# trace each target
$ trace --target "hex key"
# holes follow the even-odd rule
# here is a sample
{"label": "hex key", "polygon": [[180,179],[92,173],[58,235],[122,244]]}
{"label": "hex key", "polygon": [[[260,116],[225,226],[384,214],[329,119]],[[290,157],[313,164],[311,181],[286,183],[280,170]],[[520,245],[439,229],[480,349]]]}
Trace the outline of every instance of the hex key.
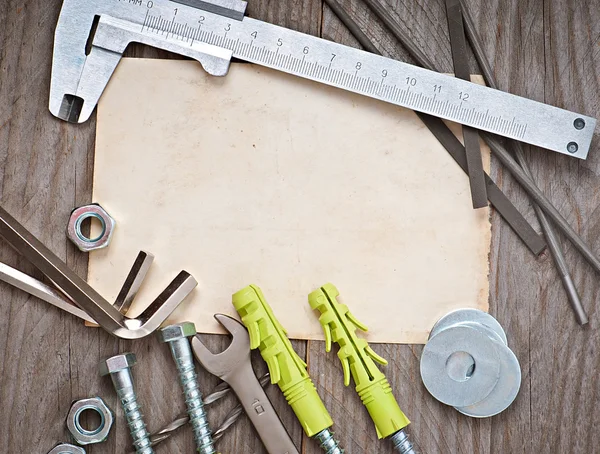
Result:
{"label": "hex key", "polygon": [[14,248],[34,265],[83,310],[91,316],[104,329],[115,336],[126,339],[135,339],[147,336],[157,329],[162,323],[197,285],[196,280],[188,273],[183,270],[137,319],[127,318],[70,269],[54,254],[0,206],[0,235]]}
{"label": "hex key", "polygon": [[123,314],[126,314],[134,300],[151,266],[154,259],[153,255],[144,251],[140,251],[113,305],[118,310]]}
{"label": "hex key", "polygon": [[[553,258],[558,272],[561,279],[577,321],[581,325],[586,325],[589,321],[588,316],[582,304],[581,299],[568,268],[566,261],[560,242],[554,229],[548,220],[542,209],[535,202],[533,206],[541,226],[551,254]],[[459,0],[462,6],[462,13],[467,35],[472,47],[474,54],[483,74],[485,80],[488,86],[492,88],[498,89],[497,82],[488,59],[485,54],[480,36],[477,32],[474,21],[467,6],[463,0]],[[514,141],[507,142],[512,146],[517,162],[522,168],[526,176],[533,181],[533,176],[526,159],[524,153],[521,143]]]}
{"label": "hex key", "polygon": [[0,263],[0,280],[5,282],[36,297],[45,301],[54,306],[80,318],[87,322],[96,324],[95,320],[88,315],[85,311],[76,306],[58,291],[44,283],[3,263]]}
{"label": "hex key", "polygon": [[[489,177],[485,175],[488,197],[493,206],[535,256],[540,254],[546,246],[546,242],[531,226],[527,221]],[[465,149],[460,142],[441,119],[427,114],[416,112],[417,114],[461,168],[467,173]],[[382,55],[363,32],[353,34],[361,29],[348,14],[344,13],[338,17],[364,48],[376,54]],[[336,0],[325,0],[326,4],[336,13],[343,10]]]}

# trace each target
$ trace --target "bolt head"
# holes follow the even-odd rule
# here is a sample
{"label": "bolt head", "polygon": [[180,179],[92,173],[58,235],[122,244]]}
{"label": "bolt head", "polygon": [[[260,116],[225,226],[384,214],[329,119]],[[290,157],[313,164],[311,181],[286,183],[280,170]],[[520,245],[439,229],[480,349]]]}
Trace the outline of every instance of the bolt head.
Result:
{"label": "bolt head", "polygon": [[176,324],[165,327],[160,330],[159,335],[162,342],[166,343],[185,338],[196,335],[197,331],[194,323],[190,322],[185,322]]}
{"label": "bolt head", "polygon": [[133,353],[126,353],[118,355],[109,358],[101,362],[99,366],[100,372],[102,376],[114,373],[131,367],[136,364],[136,355]]}

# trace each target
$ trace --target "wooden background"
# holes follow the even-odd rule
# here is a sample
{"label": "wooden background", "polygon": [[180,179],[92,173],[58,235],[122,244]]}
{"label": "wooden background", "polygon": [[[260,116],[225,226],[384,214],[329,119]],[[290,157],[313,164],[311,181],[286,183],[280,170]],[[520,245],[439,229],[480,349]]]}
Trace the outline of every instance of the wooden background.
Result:
{"label": "wooden background", "polygon": [[[422,346],[375,345],[374,350],[391,361],[385,371],[406,414],[411,418],[410,434],[422,453],[551,453],[600,453],[600,413],[598,409],[600,361],[597,298],[600,287],[597,274],[566,244],[567,258],[592,322],[584,330],[576,325],[550,256],[532,257],[502,220],[494,213],[490,283],[490,309],[507,331],[509,342],[521,362],[523,377],[521,392],[513,405],[499,416],[482,420],[467,418],[431,398],[420,382],[419,362]],[[147,423],[153,431],[185,410],[169,351],[154,338],[132,342],[118,340],[99,330],[85,328],[79,320],[2,283],[0,289],[0,452],[45,453],[56,443],[68,439],[64,421],[72,400],[100,394],[118,414],[108,442],[88,448],[88,454],[129,452],[130,438],[109,379],[98,377],[97,364],[101,358],[124,351],[136,351],[139,361],[134,372]],[[86,275],[86,258],[64,236],[65,227],[71,208],[91,201],[95,119],[77,127],[57,120],[47,111],[53,35],[61,0],[1,0],[0,9],[0,203],[82,276]],[[600,114],[600,0],[469,0],[501,89],[594,116]],[[596,251],[600,252],[600,148],[597,137],[586,162],[554,153],[532,150],[528,155],[536,180],[552,201]],[[392,452],[389,442],[377,440],[374,429],[353,389],[343,387],[341,367],[335,354],[326,354],[321,342],[295,342],[299,355],[305,356],[320,393],[336,422],[335,429],[348,454]],[[249,0],[249,16],[351,45],[357,44],[321,0]],[[442,71],[452,71],[443,0],[389,0],[388,8]],[[344,0],[345,5],[386,55],[406,61],[406,53],[359,0]],[[218,446],[222,453],[265,453],[248,421],[243,419]],[[269,394],[302,453],[320,453],[317,443],[304,437],[279,391],[271,388]],[[491,175],[530,220],[535,218],[523,191],[496,162]],[[194,453],[192,434],[187,428],[156,450],[160,453]],[[40,277],[28,264],[3,242],[0,247],[0,260]],[[210,410],[211,421],[218,423],[235,403],[231,397]],[[173,57],[148,48],[131,48],[127,55]],[[218,381],[201,371],[201,388],[207,393]],[[209,342],[217,349],[225,347],[226,339],[214,335]],[[256,359],[257,370],[265,371],[261,359]]]}

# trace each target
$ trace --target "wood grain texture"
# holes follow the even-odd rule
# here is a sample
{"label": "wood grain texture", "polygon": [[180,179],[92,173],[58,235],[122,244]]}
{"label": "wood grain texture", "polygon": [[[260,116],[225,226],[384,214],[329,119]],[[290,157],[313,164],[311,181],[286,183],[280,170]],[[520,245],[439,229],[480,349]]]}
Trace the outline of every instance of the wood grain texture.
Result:
{"label": "wood grain texture", "polygon": [[[600,292],[599,278],[567,242],[563,247],[592,323],[583,330],[576,325],[550,257],[534,258],[497,215],[493,214],[490,309],[506,329],[510,343],[521,363],[524,378],[518,399],[505,413],[487,420],[468,419],[431,398],[421,384],[418,367],[422,346],[375,345],[373,349],[391,362],[385,370],[404,411],[412,421],[409,432],[423,453],[598,452],[600,415],[596,409],[600,391],[600,353],[596,301]],[[115,427],[106,443],[89,448],[87,453],[129,452],[131,442],[110,381],[98,377],[97,364],[102,358],[123,351],[136,351],[139,361],[133,372],[149,427],[154,431],[185,410],[169,353],[154,337],[134,342],[116,340],[100,330],[85,328],[78,320],[1,283],[0,288],[0,352],[1,452],[45,453],[57,442],[69,439],[63,423],[72,400],[93,395],[103,396],[117,413]],[[4,0],[0,6],[0,203],[82,276],[86,273],[87,259],[65,239],[64,226],[72,208],[90,201],[95,128],[95,119],[77,127],[54,119],[47,110],[53,33],[61,0],[33,1]],[[597,117],[600,109],[600,0],[468,0],[501,89]],[[600,156],[597,136],[587,162],[536,149],[528,149],[528,158],[537,183],[596,251],[600,251]],[[349,454],[393,452],[388,442],[378,441],[365,411],[352,388],[344,388],[341,368],[335,353],[326,354],[322,342],[294,342],[299,354],[307,359],[312,376],[335,421],[334,429]],[[354,46],[356,42],[320,0],[251,0],[248,10],[250,16]],[[442,71],[452,70],[443,0],[387,0],[390,11]],[[384,54],[408,61],[406,53],[360,0],[342,1]],[[243,419],[219,444],[221,453],[265,453],[249,423]],[[294,440],[305,454],[321,452],[315,442],[304,437],[281,393],[273,387],[268,392]],[[492,176],[527,217],[534,222],[534,214],[521,188],[494,162]],[[182,453],[194,451],[191,430],[182,430],[156,452]],[[0,248],[0,260],[40,277],[31,266],[4,244]],[[231,396],[208,411],[213,424],[220,422],[235,402]],[[177,56],[139,46],[132,46],[127,55],[168,58]],[[227,338],[207,335],[204,339],[215,352],[226,347]],[[201,389],[208,393],[218,381],[200,370]],[[254,354],[254,364],[259,373],[266,371],[263,361]],[[351,294],[344,298],[351,305]]]}

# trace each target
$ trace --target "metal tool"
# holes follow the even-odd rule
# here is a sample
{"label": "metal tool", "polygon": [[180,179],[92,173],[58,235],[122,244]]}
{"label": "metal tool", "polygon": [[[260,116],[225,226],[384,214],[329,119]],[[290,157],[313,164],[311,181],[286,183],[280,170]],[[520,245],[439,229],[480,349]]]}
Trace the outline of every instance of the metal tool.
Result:
{"label": "metal tool", "polygon": [[215,451],[207,416],[198,383],[191,346],[188,337],[195,336],[197,331],[195,326],[191,321],[178,324],[166,326],[159,331],[161,341],[168,344],[177,368],[180,382],[183,389],[188,413],[193,430],[197,451],[201,454],[214,454]]}
{"label": "metal tool", "polygon": [[[74,302],[108,332],[120,338],[131,339],[142,338],[155,331],[197,285],[196,280],[188,273],[183,270],[138,318],[134,319],[126,317],[69,268],[53,253],[2,208],[0,206],[0,234],[4,239],[43,273]],[[39,288],[35,290],[42,294]],[[142,266],[138,271],[143,270]]]}
{"label": "metal tool", "polygon": [[349,386],[351,376],[356,386],[356,391],[374,423],[379,438],[391,438],[398,454],[415,454],[412,444],[408,439],[404,429],[411,423],[401,410],[397,401],[392,392],[391,386],[386,377],[379,369],[375,363],[387,365],[387,361],[373,351],[366,340],[357,338],[356,328],[366,332],[367,328],[350,312],[348,307],[338,302],[339,291],[333,284],[327,284],[308,295],[308,302],[313,310],[318,310],[320,314],[319,321],[323,328],[326,342],[326,351],[331,352],[332,341],[337,343],[340,348],[338,355],[344,371],[344,385]]}
{"label": "metal tool", "polygon": [[[156,432],[151,434],[152,447],[169,438],[175,431],[189,423],[189,415],[182,415]],[[238,404],[228,413],[222,422],[213,434],[213,441],[216,442],[223,436],[227,429],[233,425],[237,421],[244,412],[241,404]],[[208,395],[204,399],[204,405],[209,406],[231,392],[231,389],[226,382],[222,382]],[[259,380],[261,387],[265,388],[270,382],[270,376],[268,373],[263,376]]]}
{"label": "metal tool", "polygon": [[64,295],[55,289],[44,283],[3,263],[0,263],[0,280],[5,282],[30,294],[47,302],[60,309],[78,317],[83,320],[90,323],[96,324],[95,320],[84,311],[78,307]]}
{"label": "metal tool", "polygon": [[[80,318],[89,323],[97,325],[94,319],[90,317],[87,313],[78,307],[65,295],[54,288],[32,277],[5,264],[0,262],[0,280],[7,283],[49,303],[54,306]],[[113,306],[123,314],[127,314],[126,313],[138,292],[142,282],[153,260],[153,255],[146,252],[142,251],[138,255],[134,264]]]}
{"label": "metal tool", "polygon": [[247,331],[242,324],[232,318],[222,314],[216,314],[215,318],[232,336],[232,341],[229,347],[223,352],[215,355],[203,344],[197,335],[192,341],[192,347],[196,358],[207,371],[227,382],[238,397],[243,407],[258,433],[267,451],[272,454],[288,454],[299,453],[256,377],[252,368],[250,353],[250,338]]}
{"label": "metal tool", "polygon": [[120,399],[137,454],[154,454],[151,444],[149,434],[138,403],[134,385],[133,377],[130,370],[132,366],[136,364],[136,356],[132,353],[126,353],[114,356],[100,363],[100,374],[103,376],[110,375],[118,397]]}
{"label": "metal tool", "polygon": [[[489,201],[534,255],[539,255],[547,246],[544,240],[533,228],[490,178],[488,175],[485,176]],[[466,174],[468,171],[465,150],[463,146],[444,122],[440,119],[427,114],[417,113],[419,117]],[[357,23],[347,14],[337,0],[325,0],[341,21],[352,33],[362,47],[380,56],[380,53],[375,46],[361,30]],[[383,8],[376,2],[376,8]],[[398,33],[403,30],[396,26]],[[420,53],[419,49],[414,50]]]}
{"label": "metal tool", "polygon": [[[456,410],[468,416],[481,418],[493,416],[505,410],[515,399],[520,389],[521,373],[518,360],[515,355],[508,347],[504,330],[491,315],[475,309],[459,309],[448,314],[438,321],[432,329],[421,359],[421,376],[428,391],[437,399],[444,403],[454,406]],[[489,380],[496,369],[492,370],[490,361],[494,362],[498,372],[494,385],[489,388]],[[474,352],[493,350],[493,354],[488,353],[483,363],[480,356]],[[467,394],[469,401],[476,400],[475,396],[480,397],[485,394],[485,397],[475,403],[463,405]]]}
{"label": "metal tool", "polygon": [[593,118],[574,113],[413,66],[243,16],[246,4],[238,0],[173,1],[155,0],[120,2],[65,0],[56,28],[50,99],[50,112],[66,121],[82,122],[89,118],[129,42],[139,42],[194,58],[212,75],[226,75],[231,56],[412,109],[581,158],[587,156],[595,125]]}
{"label": "metal tool", "polygon": [[[468,172],[473,208],[487,207],[487,195],[479,137],[478,131],[468,126],[463,126],[462,130],[466,153]],[[466,39],[464,29],[461,7],[459,0],[446,0],[446,7],[452,57],[454,65],[455,76],[460,79],[470,81],[471,74],[468,64],[468,57],[466,51]]]}
{"label": "metal tool", "polygon": [[[533,205],[541,227],[548,244],[549,249],[566,292],[577,321],[581,325],[587,324],[589,320],[568,268],[564,254],[557,235],[553,227],[548,220],[542,209],[535,202]],[[474,21],[466,4],[461,1],[462,9],[462,14],[467,35],[472,47],[474,53],[487,85],[493,88],[498,87],[494,73],[488,60],[485,54],[481,40],[477,32]],[[521,145],[519,142],[511,142],[517,161],[529,179],[533,180],[533,176],[530,170]]]}
{"label": "metal tool", "polygon": [[272,383],[278,385],[302,426],[307,436],[318,441],[322,450],[329,454],[342,454],[343,450],[331,431],[333,422],[310,377],[307,370],[307,365],[294,350],[284,328],[277,319],[259,287],[255,285],[251,285],[233,294],[232,302],[242,321],[248,330],[250,338],[250,349],[258,348],[269,369],[272,379]]}
{"label": "metal tool", "polygon": [[[484,138],[496,156],[519,182],[534,202],[546,215],[550,217],[596,271],[600,273],[600,260],[583,240],[533,182],[519,141],[513,143],[519,163],[515,161],[496,137],[484,134]],[[588,319],[570,275],[556,236],[547,220],[540,218],[544,233],[553,244],[551,250],[579,324],[586,324]],[[493,201],[491,189],[502,193],[496,186],[490,186],[491,180],[487,179],[489,200],[535,255],[543,250],[536,238],[529,233],[529,223],[509,210],[505,215],[502,210],[515,209],[506,199],[502,204]],[[385,8],[374,0],[364,0],[395,36],[417,62],[426,68],[433,69],[433,65],[410,40],[397,22],[390,17]],[[464,157],[459,161],[456,156],[462,147],[452,133],[438,118],[418,113],[419,117],[465,171],[466,163]],[[476,33],[474,24],[463,1],[463,12],[466,31],[484,75],[494,75],[485,57],[481,43]],[[374,45],[364,34],[353,34],[363,47],[377,51]],[[356,23],[346,14],[339,18],[346,24],[349,30],[360,30]],[[492,87],[496,86],[493,76],[485,81]],[[336,3],[336,0],[326,0],[330,3]],[[545,214],[536,209],[536,213]]]}

